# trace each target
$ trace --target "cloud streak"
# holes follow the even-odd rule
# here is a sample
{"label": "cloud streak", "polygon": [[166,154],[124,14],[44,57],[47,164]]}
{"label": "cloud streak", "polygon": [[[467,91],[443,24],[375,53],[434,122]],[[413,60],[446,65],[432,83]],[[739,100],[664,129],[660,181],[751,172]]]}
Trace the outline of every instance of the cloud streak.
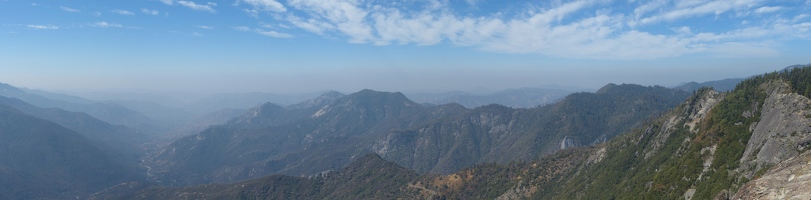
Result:
{"label": "cloud streak", "polygon": [[279,12],[283,12],[287,10],[287,8],[281,3],[275,0],[241,0],[237,2],[239,2],[247,4],[252,6],[255,10],[270,11]]}
{"label": "cloud streak", "polygon": [[178,5],[189,8],[194,10],[210,12],[210,13],[214,13],[217,11],[212,8],[215,6],[217,6],[217,4],[212,2],[208,2],[205,4],[199,4],[192,1],[182,0],[159,0],[163,3],[167,5]]}
{"label": "cloud streak", "polygon": [[82,11],[75,9],[71,8],[62,6],[61,8],[60,6],[60,9],[67,12],[79,13]]}
{"label": "cloud streak", "polygon": [[200,11],[205,11],[213,13],[216,12],[212,7],[212,6],[216,6],[216,4],[208,3],[210,4],[198,4],[194,2],[190,1],[180,0],[182,1],[177,1],[176,3],[185,7]]}
{"label": "cloud streak", "polygon": [[261,30],[256,30],[256,34],[257,33],[261,35],[278,38],[293,38],[293,36],[289,34],[279,32],[270,30],[269,31]]}
{"label": "cloud streak", "polygon": [[[498,14],[484,15],[459,14],[443,1],[427,3],[421,11],[375,2],[348,0],[321,1],[317,0],[289,0],[286,5],[274,0],[240,0],[239,3],[246,4],[253,9],[284,13],[275,17],[294,28],[328,38],[345,38],[347,42],[377,45],[407,44],[430,45],[445,43],[457,46],[466,46],[488,51],[524,54],[538,54],[559,57],[609,59],[651,59],[701,53],[725,57],[773,56],[777,54],[774,43],[759,42],[769,38],[803,38],[810,35],[804,17],[796,16],[792,19],[767,18],[753,18],[748,13],[764,14],[784,11],[782,6],[765,6],[761,0],[696,0],[690,1],[656,0],[631,3],[631,9],[610,9],[611,2],[596,0],[577,0],[526,8],[523,12],[511,17]],[[724,20],[747,19],[748,26],[729,29],[692,29],[686,26],[675,29],[668,27],[668,23],[687,20],[718,20],[720,16]],[[256,32],[268,36],[280,38],[291,38],[290,34],[261,30]],[[744,47],[752,51],[735,50]],[[662,29],[676,31],[650,31]]]}
{"label": "cloud streak", "polygon": [[114,23],[109,23],[105,21],[101,21],[97,22],[89,24],[89,26],[100,28],[122,28],[125,27],[120,24]]}
{"label": "cloud streak", "polygon": [[126,10],[122,10],[116,9],[115,10],[111,10],[111,12],[122,15],[134,15],[134,13]]}
{"label": "cloud streak", "polygon": [[31,24],[33,25],[26,25],[27,28],[41,30],[55,30],[60,28],[58,26],[50,25],[35,25]]}
{"label": "cloud streak", "polygon": [[141,8],[141,12],[145,14],[152,15],[159,15],[160,12],[157,10],[152,10],[143,8],[142,10]]}

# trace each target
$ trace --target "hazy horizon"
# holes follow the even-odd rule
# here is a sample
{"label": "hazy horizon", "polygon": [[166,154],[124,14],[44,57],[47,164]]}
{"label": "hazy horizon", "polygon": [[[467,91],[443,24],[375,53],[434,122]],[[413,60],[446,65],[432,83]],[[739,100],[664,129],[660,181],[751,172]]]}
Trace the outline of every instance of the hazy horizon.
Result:
{"label": "hazy horizon", "polygon": [[37,1],[1,0],[0,6],[0,82],[20,87],[50,91],[147,91],[211,93],[234,93],[257,92],[281,94],[298,94],[332,90],[346,93],[367,89],[411,93],[433,93],[451,91],[487,91],[555,85],[594,89],[609,83],[673,86],[685,82],[699,82],[744,77],[779,70],[789,65],[810,63],[811,21],[811,1],[766,1],[750,0],[728,1],[591,1],[583,0],[546,2],[461,0],[455,1],[394,1],[238,0],[234,1],[152,0],[117,2],[95,0],[71,2],[49,0]]}

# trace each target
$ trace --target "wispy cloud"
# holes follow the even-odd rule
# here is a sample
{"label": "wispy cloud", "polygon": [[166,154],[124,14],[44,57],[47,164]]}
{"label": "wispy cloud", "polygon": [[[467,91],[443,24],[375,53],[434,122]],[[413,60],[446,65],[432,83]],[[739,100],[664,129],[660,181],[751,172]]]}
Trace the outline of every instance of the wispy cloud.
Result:
{"label": "wispy cloud", "polygon": [[157,10],[152,10],[143,8],[142,10],[141,8],[141,12],[145,14],[154,15],[158,15],[161,13]]}
{"label": "wispy cloud", "polygon": [[61,6],[60,9],[62,9],[63,11],[70,12],[79,13],[82,11],[75,9],[63,6]]}
{"label": "wispy cloud", "polygon": [[217,5],[214,3],[209,2],[208,4],[198,4],[194,2],[190,1],[180,0],[182,1],[177,1],[176,3],[185,7],[187,7],[195,10],[211,12],[212,13],[217,12],[211,7]]}
{"label": "wispy cloud", "polygon": [[122,10],[116,9],[115,10],[111,10],[111,12],[122,15],[134,15],[134,13],[126,10]]}
{"label": "wispy cloud", "polygon": [[236,26],[231,28],[235,29],[233,30],[242,31],[248,31],[252,30],[248,27],[244,26]]}
{"label": "wispy cloud", "polygon": [[285,6],[279,2],[275,0],[239,0],[238,2],[244,3],[252,6],[256,10],[271,11],[280,12],[284,12],[287,10]]}
{"label": "wispy cloud", "polygon": [[[750,13],[767,13],[780,11],[786,8],[764,6],[762,0],[694,0],[688,1],[668,0],[634,1],[628,2],[629,9],[606,9],[610,1],[588,0],[575,0],[535,7],[529,7],[522,13],[506,16],[500,14],[477,16],[455,12],[445,1],[429,2],[422,11],[385,4],[347,0],[322,1],[316,0],[290,0],[274,11],[287,13],[281,17],[276,16],[294,28],[330,38],[344,38],[350,43],[364,43],[376,45],[404,44],[433,45],[445,42],[457,46],[466,46],[488,51],[515,53],[533,53],[558,57],[594,58],[601,59],[650,59],[700,53],[707,53],[719,56],[770,56],[776,54],[774,43],[758,42],[772,38],[804,38],[810,34],[807,27],[802,25],[806,16],[800,15],[785,19],[779,18],[757,18],[753,16],[735,21],[745,27],[697,29],[685,26],[674,29],[667,25],[675,21],[716,19],[720,16],[731,18],[745,17]],[[257,10],[257,5],[277,5],[272,1],[255,1],[239,0]],[[254,30],[268,36],[286,38],[293,35],[272,31]],[[732,51],[732,49],[747,45],[751,51]],[[662,28],[673,32],[650,31]],[[248,8],[249,13],[256,15],[255,10]]]}
{"label": "wispy cloud", "polygon": [[204,26],[200,25],[202,26],[194,26],[201,29],[210,29],[208,30],[213,29],[215,28],[212,26]]}
{"label": "wispy cloud", "polygon": [[159,0],[163,3],[167,5],[179,5],[196,10],[201,11],[205,11],[213,13],[217,12],[213,9],[213,6],[217,6],[217,4],[213,2],[208,2],[204,4],[199,4],[192,1],[184,0],[176,0],[178,1],[172,0]]}
{"label": "wispy cloud", "polygon": [[673,9],[664,9],[666,11],[657,15],[651,16],[640,20],[642,24],[648,24],[661,21],[670,21],[697,16],[710,15],[719,15],[733,10],[749,8],[757,5],[760,0],[713,0],[709,1],[679,1]]}
{"label": "wispy cloud", "polygon": [[772,6],[774,7],[767,6],[763,6],[765,7],[761,7],[755,10],[755,13],[763,14],[764,13],[769,13],[778,11],[782,9],[782,7],[778,6]]}
{"label": "wispy cloud", "polygon": [[280,38],[293,38],[293,36],[289,34],[283,33],[278,32],[270,30],[270,31],[257,30],[256,32],[262,35],[271,37]]}
{"label": "wispy cloud", "polygon": [[52,25],[26,25],[26,27],[31,29],[46,30],[54,30],[59,29],[59,27]]}
{"label": "wispy cloud", "polygon": [[122,28],[125,27],[120,24],[114,23],[109,23],[105,21],[101,21],[89,24],[89,25],[93,27],[104,28]]}
{"label": "wispy cloud", "polygon": [[274,30],[264,30],[260,28],[252,29],[250,27],[244,26],[236,26],[231,28],[237,31],[246,32],[252,32],[265,36],[277,38],[294,38],[294,36],[290,34],[286,33],[279,32]]}

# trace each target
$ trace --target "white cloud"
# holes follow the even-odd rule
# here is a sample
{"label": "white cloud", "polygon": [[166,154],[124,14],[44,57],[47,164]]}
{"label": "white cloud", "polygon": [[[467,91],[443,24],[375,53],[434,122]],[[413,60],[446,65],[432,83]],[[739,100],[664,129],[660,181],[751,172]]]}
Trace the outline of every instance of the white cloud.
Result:
{"label": "white cloud", "polygon": [[25,26],[32,29],[45,30],[52,30],[59,29],[59,27],[52,25],[27,25]]}
{"label": "white cloud", "polygon": [[[701,53],[723,57],[760,55],[771,56],[777,53],[775,43],[765,43],[760,41],[784,38],[808,38],[810,27],[801,21],[807,16],[803,14],[786,19],[778,17],[765,18],[748,15],[752,13],[769,13],[786,7],[763,7],[761,0],[658,0],[631,2],[635,7],[628,9],[607,9],[604,0],[574,0],[561,3],[557,1],[537,7],[529,6],[522,12],[508,16],[498,13],[482,16],[459,13],[446,6],[446,1],[427,2],[424,8],[416,10],[412,7],[406,8],[399,3],[395,4],[353,0],[288,0],[285,5],[286,13],[271,16],[276,20],[282,20],[291,27],[329,38],[341,38],[350,43],[362,43],[376,45],[404,44],[429,45],[444,43],[457,46],[465,46],[488,51],[525,54],[526,53],[562,57],[608,59],[651,59]],[[736,18],[735,28],[712,28],[680,26],[672,27],[674,21],[690,20],[713,15],[717,16],[730,12],[729,17]],[[251,31],[272,37],[289,38],[294,36],[276,31],[285,24],[264,27],[269,31],[239,27],[231,27],[239,31]],[[659,28],[669,29],[673,32],[646,32]],[[257,10],[244,9],[258,18]],[[753,48],[748,51],[732,49],[744,47]],[[251,4],[246,0],[241,0],[237,3]]]}
{"label": "white cloud", "polygon": [[275,31],[269,31],[257,30],[256,32],[262,35],[267,36],[278,38],[293,38],[293,36],[289,34],[277,32]]}
{"label": "white cloud", "polygon": [[120,24],[113,23],[109,23],[105,21],[102,21],[90,24],[89,25],[93,27],[104,28],[122,28],[124,27]]}
{"label": "white cloud", "polygon": [[248,31],[252,30],[248,27],[242,26],[236,26],[231,28],[235,29],[233,30],[242,31]]}
{"label": "white cloud", "polygon": [[213,29],[215,28],[211,26],[204,26],[200,25],[202,26],[194,26],[201,29],[210,29],[208,30]]}
{"label": "white cloud", "polygon": [[217,4],[212,2],[208,2],[205,4],[198,4],[194,2],[185,0],[180,0],[176,1],[172,0],[159,0],[163,3],[167,5],[175,5],[175,4],[179,5],[196,10],[203,11],[211,12],[212,13],[217,12],[211,7],[213,6],[217,6]]}
{"label": "white cloud", "polygon": [[240,0],[239,2],[245,3],[250,5],[254,7],[255,9],[267,11],[284,12],[287,10],[285,6],[279,2],[275,0]]}
{"label": "white cloud", "polygon": [[145,14],[154,15],[159,15],[159,11],[158,10],[142,9],[141,8],[141,12]]}
{"label": "white cloud", "polygon": [[665,0],[652,0],[654,1],[650,1],[647,3],[642,5],[635,8],[634,11],[635,18],[639,18],[644,15],[648,13],[656,10],[661,8],[669,3]]}
{"label": "white cloud", "polygon": [[755,13],[763,14],[764,13],[769,13],[778,11],[782,9],[782,7],[778,6],[771,7],[767,6],[763,6],[765,7],[761,7],[755,10]]}
{"label": "white cloud", "polygon": [[641,19],[640,22],[643,24],[649,24],[661,21],[672,21],[690,17],[708,15],[710,14],[719,15],[726,12],[737,9],[741,9],[755,6],[759,0],[714,0],[710,1],[702,0],[684,0],[679,2],[673,10],[669,10],[661,14]]}
{"label": "white cloud", "polygon": [[263,30],[259,28],[253,29],[249,27],[245,26],[236,26],[231,28],[237,31],[246,32],[253,32],[261,35],[278,38],[294,38],[294,36],[293,35],[272,30]]}
{"label": "white cloud", "polygon": [[70,12],[78,13],[82,12],[76,9],[71,8],[62,6],[62,7],[59,8],[62,9],[63,11]]}
{"label": "white cloud", "polygon": [[797,22],[809,16],[808,14],[800,14],[798,15],[791,19],[793,20],[790,21],[794,22]]}
{"label": "white cloud", "polygon": [[243,11],[247,14],[252,17],[257,18],[259,17],[259,11],[255,9],[243,9]]}
{"label": "white cloud", "polygon": [[134,13],[126,10],[122,10],[116,9],[115,10],[111,10],[111,12],[116,13],[122,15],[134,15]]}
{"label": "white cloud", "polygon": [[323,35],[325,31],[335,29],[335,28],[332,24],[325,22],[313,19],[303,19],[298,17],[292,16],[288,17],[288,21],[297,27],[305,30],[311,32],[315,33],[319,35]]}

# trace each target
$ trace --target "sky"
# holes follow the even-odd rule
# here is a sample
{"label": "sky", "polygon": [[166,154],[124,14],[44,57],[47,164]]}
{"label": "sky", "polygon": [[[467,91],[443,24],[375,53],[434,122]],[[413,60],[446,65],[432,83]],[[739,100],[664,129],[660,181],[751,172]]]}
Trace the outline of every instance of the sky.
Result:
{"label": "sky", "polygon": [[76,1],[54,0],[0,0],[0,81],[19,87],[49,90],[152,90],[157,91],[298,93],[329,90],[352,92],[364,89],[411,92],[480,91],[559,85],[587,88],[598,88],[608,83],[629,83],[670,86],[689,81],[705,81],[742,77],[778,70],[790,65],[811,63],[811,0],[571,0],[532,1],[524,0],[256,0],[88,0]]}

